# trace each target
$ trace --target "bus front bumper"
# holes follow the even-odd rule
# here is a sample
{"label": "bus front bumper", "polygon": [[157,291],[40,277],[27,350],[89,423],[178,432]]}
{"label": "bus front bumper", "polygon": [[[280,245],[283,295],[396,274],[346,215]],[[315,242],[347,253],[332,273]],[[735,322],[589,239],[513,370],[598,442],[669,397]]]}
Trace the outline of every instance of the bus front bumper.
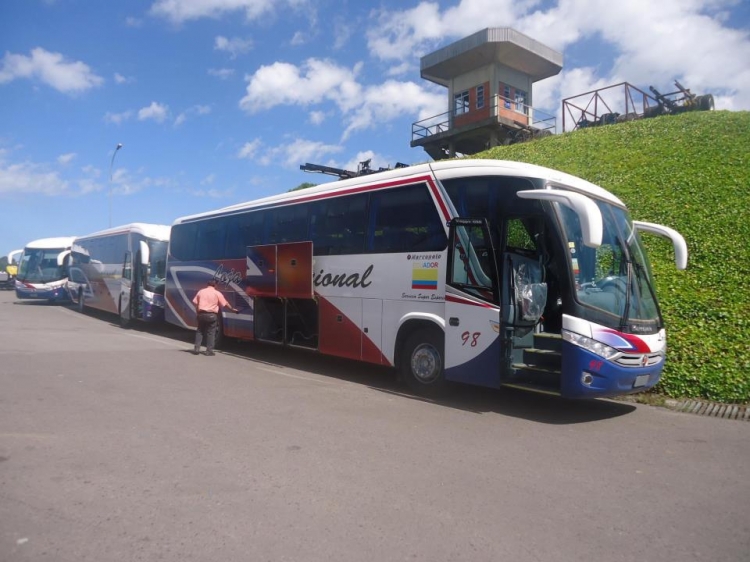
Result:
{"label": "bus front bumper", "polygon": [[563,370],[564,375],[561,386],[561,395],[566,398],[580,399],[618,396],[645,391],[651,388],[659,382],[664,365],[663,358],[658,364],[644,367],[625,367],[568,342],[563,342]]}

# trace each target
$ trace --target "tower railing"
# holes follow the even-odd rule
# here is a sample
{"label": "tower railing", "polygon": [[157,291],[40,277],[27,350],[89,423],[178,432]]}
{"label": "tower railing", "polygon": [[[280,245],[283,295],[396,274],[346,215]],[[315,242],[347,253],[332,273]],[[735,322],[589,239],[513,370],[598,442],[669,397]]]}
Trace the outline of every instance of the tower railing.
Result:
{"label": "tower railing", "polygon": [[[495,95],[492,99],[487,117],[497,118],[501,117],[514,123],[510,128],[519,129],[530,129],[534,131],[556,133],[556,117],[540,110],[536,110],[531,106],[503,96]],[[480,108],[465,112],[458,112],[454,109],[434,116],[423,119],[412,124],[412,142],[451,131],[458,126],[468,125],[476,120],[482,120],[481,115],[488,108]],[[456,126],[456,121],[466,118],[466,122]]]}

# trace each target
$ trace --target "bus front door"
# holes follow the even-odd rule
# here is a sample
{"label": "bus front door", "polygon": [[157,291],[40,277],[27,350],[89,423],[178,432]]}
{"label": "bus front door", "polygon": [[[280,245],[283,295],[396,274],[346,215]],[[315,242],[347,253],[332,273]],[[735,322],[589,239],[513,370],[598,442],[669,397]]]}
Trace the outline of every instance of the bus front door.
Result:
{"label": "bus front door", "polygon": [[122,326],[129,324],[132,318],[131,309],[131,303],[133,279],[133,253],[129,251],[125,253],[122,271],[120,293],[118,308],[118,312]]}
{"label": "bus front door", "polygon": [[450,227],[445,312],[445,378],[449,380],[496,388],[500,386],[503,345],[501,334],[500,313],[498,305],[497,265],[488,223],[485,219],[474,219],[460,218],[452,220]]}

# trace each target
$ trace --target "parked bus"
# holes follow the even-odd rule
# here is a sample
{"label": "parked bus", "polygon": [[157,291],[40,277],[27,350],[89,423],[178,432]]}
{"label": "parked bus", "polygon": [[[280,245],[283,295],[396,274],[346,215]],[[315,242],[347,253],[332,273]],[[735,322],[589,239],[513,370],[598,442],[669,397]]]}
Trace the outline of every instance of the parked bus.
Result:
{"label": "parked bus", "polygon": [[19,260],[15,284],[16,296],[20,299],[27,299],[46,300],[51,303],[56,302],[64,302],[68,300],[68,296],[65,286],[67,281],[70,250],[74,237],[57,237],[36,240],[29,243],[25,246]]}
{"label": "parked bus", "polygon": [[121,325],[128,325],[133,319],[149,322],[164,321],[164,291],[166,258],[170,226],[134,223],[75,238],[73,242],[69,279],[67,286],[71,299],[82,312],[87,307],[119,315]]}
{"label": "parked bus", "polygon": [[23,248],[19,250],[14,250],[9,253],[7,257],[7,264],[5,270],[0,272],[0,288],[11,290],[15,289],[15,280],[17,275],[19,258],[23,252]]}
{"label": "parked bus", "polygon": [[240,314],[222,316],[219,329],[224,337],[269,342],[398,368],[405,382],[417,393],[438,393],[450,380],[489,387],[512,386],[575,398],[611,396],[646,390],[659,381],[665,360],[666,336],[649,263],[639,232],[656,233],[672,240],[678,269],[687,267],[687,249],[683,238],[671,228],[631,220],[624,202],[604,189],[574,176],[532,165],[494,160],[452,160],[402,168],[330,183],[176,220],[172,227],[167,270],[167,321],[188,328],[197,325],[191,298],[211,278]]}

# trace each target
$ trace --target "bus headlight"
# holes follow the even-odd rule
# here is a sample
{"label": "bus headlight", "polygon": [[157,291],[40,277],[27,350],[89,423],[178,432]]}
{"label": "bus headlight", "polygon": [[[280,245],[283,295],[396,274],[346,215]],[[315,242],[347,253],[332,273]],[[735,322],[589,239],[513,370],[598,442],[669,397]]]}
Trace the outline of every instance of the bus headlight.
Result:
{"label": "bus headlight", "polygon": [[565,330],[562,330],[563,341],[564,340],[589,351],[608,360],[611,360],[621,353],[614,348],[585,336]]}

